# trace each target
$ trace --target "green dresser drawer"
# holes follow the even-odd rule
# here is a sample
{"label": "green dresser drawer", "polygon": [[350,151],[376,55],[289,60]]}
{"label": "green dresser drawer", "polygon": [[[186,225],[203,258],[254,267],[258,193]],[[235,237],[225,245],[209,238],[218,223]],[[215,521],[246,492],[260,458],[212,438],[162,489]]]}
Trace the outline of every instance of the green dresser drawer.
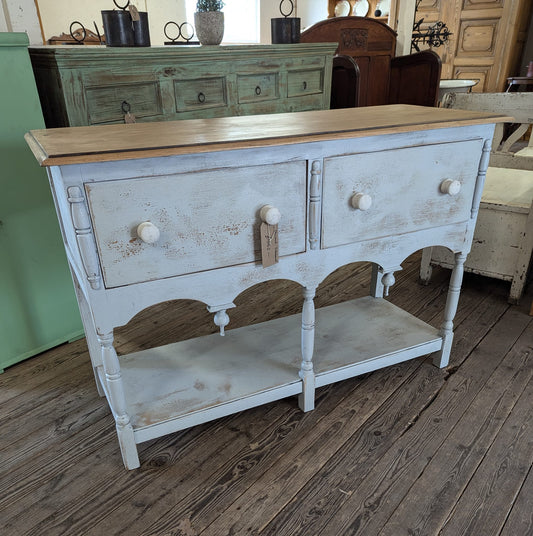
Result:
{"label": "green dresser drawer", "polygon": [[129,110],[136,118],[163,115],[162,109],[160,87],[157,81],[126,84],[121,84],[109,86],[87,87],[85,91],[89,124],[95,124],[119,121],[123,121],[125,112]]}
{"label": "green dresser drawer", "polygon": [[176,107],[176,112],[185,112],[208,108],[222,107],[227,106],[226,77],[216,77],[212,78],[204,78],[188,80],[174,80],[174,88]]}
{"label": "green dresser drawer", "polygon": [[247,75],[237,75],[238,104],[242,104],[279,99],[279,75],[277,71],[272,73],[266,73]]}
{"label": "green dresser drawer", "polygon": [[288,97],[292,97],[312,94],[323,93],[323,69],[314,69],[312,70],[305,70],[288,72]]}

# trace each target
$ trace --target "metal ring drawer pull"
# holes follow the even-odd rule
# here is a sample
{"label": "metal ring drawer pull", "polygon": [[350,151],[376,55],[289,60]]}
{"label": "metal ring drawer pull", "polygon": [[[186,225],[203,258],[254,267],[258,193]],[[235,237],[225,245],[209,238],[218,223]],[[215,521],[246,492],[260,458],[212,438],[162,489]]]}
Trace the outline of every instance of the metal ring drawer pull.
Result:
{"label": "metal ring drawer pull", "polygon": [[353,208],[364,211],[369,209],[372,204],[372,198],[370,195],[362,193],[355,193],[351,199],[351,204]]}
{"label": "metal ring drawer pull", "polygon": [[260,86],[256,86],[255,90],[255,94],[258,96],[262,94],[261,93],[262,91]]}
{"label": "metal ring drawer pull", "polygon": [[305,80],[303,83],[303,90],[306,90],[307,88],[307,83]]}
{"label": "metal ring drawer pull", "polygon": [[206,99],[205,94],[201,92],[198,95],[198,100],[200,103],[204,103]]}
{"label": "metal ring drawer pull", "polygon": [[260,217],[262,221],[270,225],[277,225],[281,218],[281,214],[278,208],[268,205],[264,205],[260,211]]}
{"label": "metal ring drawer pull", "polygon": [[158,241],[160,237],[160,231],[157,226],[152,223],[148,221],[147,222],[143,222],[137,226],[137,230],[136,231],[138,236],[143,242],[148,244],[152,244]]}
{"label": "metal ring drawer pull", "polygon": [[126,114],[130,112],[131,110],[131,106],[127,101],[123,101],[121,104],[121,108],[123,113]]}
{"label": "metal ring drawer pull", "polygon": [[456,195],[460,192],[461,188],[461,184],[458,180],[446,179],[440,185],[440,191],[445,194],[452,196]]}

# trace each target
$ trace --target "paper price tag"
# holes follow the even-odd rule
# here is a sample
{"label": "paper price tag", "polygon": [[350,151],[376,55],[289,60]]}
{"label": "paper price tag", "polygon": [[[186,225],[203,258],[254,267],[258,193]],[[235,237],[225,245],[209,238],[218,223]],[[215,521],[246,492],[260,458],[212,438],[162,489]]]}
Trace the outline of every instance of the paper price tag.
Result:
{"label": "paper price tag", "polygon": [[262,263],[263,267],[271,266],[279,261],[278,225],[270,225],[266,223],[262,223],[260,227],[261,239]]}
{"label": "paper price tag", "polygon": [[132,114],[129,112],[127,112],[124,116],[124,122],[127,123],[136,123],[136,119],[134,114]]}
{"label": "paper price tag", "polygon": [[140,19],[139,13],[137,8],[133,5],[129,5],[129,9],[131,17],[133,21],[139,21]]}

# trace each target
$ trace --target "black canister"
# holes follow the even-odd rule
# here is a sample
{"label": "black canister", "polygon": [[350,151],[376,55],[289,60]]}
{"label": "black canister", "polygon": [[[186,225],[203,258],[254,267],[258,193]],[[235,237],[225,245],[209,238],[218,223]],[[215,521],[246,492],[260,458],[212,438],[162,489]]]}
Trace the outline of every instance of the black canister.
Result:
{"label": "black canister", "polygon": [[105,36],[106,40],[106,45],[112,47],[126,47],[135,46],[134,32],[132,19],[130,14],[128,11],[120,10],[105,10],[101,11]]}
{"label": "black canister", "polygon": [[150,39],[148,17],[148,12],[138,12],[139,20],[133,20],[133,24],[134,42],[135,46],[148,47],[150,46]]}
{"label": "black canister", "polygon": [[281,44],[300,43],[300,18],[294,17],[285,17],[281,18],[271,18],[271,35],[273,44]]}

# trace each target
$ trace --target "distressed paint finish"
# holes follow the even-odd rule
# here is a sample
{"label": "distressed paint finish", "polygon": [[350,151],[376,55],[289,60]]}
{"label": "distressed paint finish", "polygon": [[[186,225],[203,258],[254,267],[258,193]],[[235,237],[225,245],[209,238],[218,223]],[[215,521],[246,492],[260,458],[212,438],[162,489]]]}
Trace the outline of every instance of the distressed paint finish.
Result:
{"label": "distressed paint finish", "polygon": [[94,245],[94,239],[90,220],[81,188],[75,186],[68,188],[68,200],[71,206],[71,215],[79,249],[87,279],[90,283],[91,287],[96,290],[100,287],[100,277],[99,262]]}
{"label": "distressed paint finish", "polygon": [[315,308],[314,304],[315,288],[305,288],[303,293],[304,299],[302,314],[302,325],[301,342],[302,360],[299,375],[302,380],[302,393],[299,399],[300,408],[304,411],[309,411],[314,409],[315,378],[313,368],[313,357],[315,333]]}
{"label": "distressed paint finish", "polygon": [[322,186],[321,181],[321,161],[313,161],[311,168],[310,193],[309,200],[309,237],[310,249],[314,250],[318,249],[320,234]]}
{"label": "distressed paint finish", "polygon": [[[482,144],[479,139],[446,144],[430,145],[324,159],[324,209],[329,215],[324,221],[322,240],[323,247],[332,247],[360,240],[377,238],[394,233],[410,232],[416,229],[440,226],[443,221],[453,223],[469,220],[478,162],[472,161],[470,154],[480,154]],[[442,182],[453,177],[463,185],[460,192],[454,196],[443,194],[439,188]],[[355,209],[348,201],[352,195],[358,193],[371,197],[372,205],[366,210]]]}
{"label": "distressed paint finish", "polygon": [[57,46],[31,47],[30,52],[47,127],[93,125],[125,122],[122,103],[126,102],[137,121],[155,121],[316,110],[329,108],[332,60],[336,48],[335,44],[305,44],[199,47],[195,46],[132,48]]}
{"label": "distressed paint finish", "polygon": [[[260,260],[260,245],[257,234],[260,222],[259,211],[265,205],[272,205],[282,212],[279,228],[281,234],[280,257],[305,251],[306,197],[306,162],[302,160],[265,166],[246,166],[230,169],[214,169],[206,171],[118,181],[103,182],[85,185],[107,288]],[[147,221],[155,225],[160,230],[160,238],[153,244],[144,244],[135,231],[139,224]]]}
{"label": "distressed paint finish", "polygon": [[[472,250],[469,254],[464,266],[465,271],[511,282],[508,301],[514,304],[519,301],[524,289],[533,249],[533,136],[529,141],[528,147],[516,152],[511,151],[512,146],[530,127],[533,122],[533,93],[460,94],[448,93],[443,100],[443,107],[489,112],[497,109],[514,118],[519,128],[509,130],[510,136],[504,137],[504,123],[497,124],[491,146],[487,144],[484,148],[479,177],[485,176],[484,170],[490,155],[490,165],[486,174],[486,181],[478,181],[472,206],[472,219],[477,220],[474,233]],[[423,281],[430,281],[432,264],[454,268],[454,254],[445,248],[435,247],[423,253],[420,276]]]}
{"label": "distressed paint finish", "polygon": [[[298,126],[298,138],[259,139],[260,146],[242,146],[246,117],[231,122],[238,134],[212,131],[216,123],[207,122],[196,134],[199,140],[212,135],[224,137],[229,145],[217,144],[212,148],[196,142],[183,154],[166,155],[138,153],[144,157],[124,160],[109,153],[108,146],[102,139],[103,162],[84,161],[84,156],[65,153],[53,157],[80,160],[48,168],[88,340],[93,367],[114,414],[126,468],[138,467],[136,443],[287,396],[300,395],[299,403],[304,412],[314,408],[315,388],[439,350],[441,367],[448,362],[462,271],[459,263],[454,273],[441,332],[383,299],[404,259],[418,249],[438,244],[459,252],[457,259],[463,259],[470,246],[474,224],[472,208],[484,174],[482,148],[493,132],[494,115],[453,116],[454,125],[440,121],[449,114],[442,110],[424,111],[424,120],[412,121],[419,109],[405,116],[403,107],[387,107],[380,134],[373,125],[366,134],[359,127],[368,110],[343,110],[347,124],[359,125],[353,137],[338,121],[337,112],[292,115]],[[215,334],[118,358],[112,346],[112,330],[149,305],[177,298],[204,301],[224,337]],[[239,293],[261,282],[279,278],[296,281],[303,286],[303,314],[227,331],[228,312]],[[355,261],[369,261],[375,264],[370,297],[314,311],[315,288],[336,268]],[[97,255],[105,284],[93,289],[85,270],[87,252],[80,246],[69,197],[84,191],[88,197],[79,202],[90,214],[93,255]],[[266,204],[279,210],[280,261],[264,269],[256,254],[261,210]],[[360,181],[366,176],[373,202],[353,210],[354,180]],[[56,130],[43,135],[37,133],[29,140],[38,158],[47,154],[46,142],[57,148]],[[140,222],[154,222],[158,230],[141,241],[133,234]],[[461,187],[459,195],[442,194],[440,186],[444,180],[459,180]],[[286,119],[264,116],[262,127],[268,134]],[[355,210],[370,216],[373,225],[353,224]],[[408,218],[399,225],[399,207],[407,207]],[[221,243],[219,237],[226,225],[228,240]],[[178,247],[167,264],[164,256]]]}
{"label": "distressed paint finish", "polygon": [[496,124],[492,145],[490,165],[494,167],[504,168],[533,170],[533,137],[529,137],[528,149],[516,152],[511,151],[512,145],[524,135],[533,123],[533,94],[528,92],[504,93],[451,93],[446,94],[443,99],[442,106],[449,109],[455,109],[479,111],[483,112],[500,111],[513,118],[512,122],[519,125],[516,129],[509,129],[510,135],[505,136],[504,123]]}

